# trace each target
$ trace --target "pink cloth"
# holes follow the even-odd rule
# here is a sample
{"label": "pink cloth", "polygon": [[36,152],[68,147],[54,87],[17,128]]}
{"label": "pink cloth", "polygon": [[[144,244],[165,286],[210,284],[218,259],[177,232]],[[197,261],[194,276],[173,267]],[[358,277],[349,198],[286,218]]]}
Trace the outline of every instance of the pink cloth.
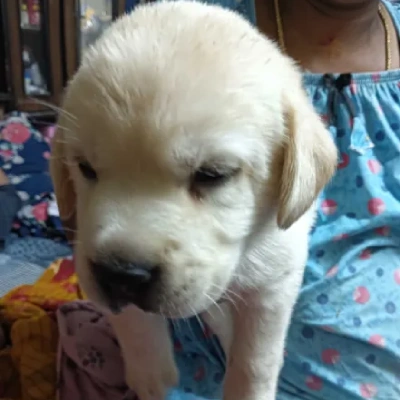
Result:
{"label": "pink cloth", "polygon": [[89,302],[77,301],[61,306],[57,314],[60,335],[58,355],[58,400],[86,400],[90,399],[103,400],[126,400],[135,398],[134,394],[125,385],[123,361],[118,343],[107,319]]}
{"label": "pink cloth", "polygon": [[46,126],[40,129],[41,132],[44,137],[48,143],[50,143],[54,136],[56,131],[56,125],[49,125],[51,126]]}

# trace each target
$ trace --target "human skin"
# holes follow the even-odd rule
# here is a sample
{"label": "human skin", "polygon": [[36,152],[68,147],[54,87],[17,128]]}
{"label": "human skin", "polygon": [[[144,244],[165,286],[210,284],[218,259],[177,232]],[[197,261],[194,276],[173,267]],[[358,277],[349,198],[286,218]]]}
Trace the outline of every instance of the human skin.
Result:
{"label": "human skin", "polygon": [[[296,60],[303,68],[316,73],[334,73],[384,71],[386,67],[385,29],[378,12],[380,0],[279,0],[287,53]],[[256,0],[257,20],[260,30],[277,41],[277,28],[274,7],[274,0]],[[391,37],[392,69],[399,68],[399,49],[396,31],[394,25],[390,24],[389,31]]]}

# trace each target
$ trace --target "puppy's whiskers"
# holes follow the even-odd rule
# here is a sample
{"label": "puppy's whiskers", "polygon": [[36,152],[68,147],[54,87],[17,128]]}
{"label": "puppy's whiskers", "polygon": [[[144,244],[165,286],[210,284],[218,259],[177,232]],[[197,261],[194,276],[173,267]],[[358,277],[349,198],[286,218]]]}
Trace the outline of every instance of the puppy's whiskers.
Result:
{"label": "puppy's whiskers", "polygon": [[[70,133],[73,131],[69,128],[68,128],[65,126],[57,123],[56,128],[57,129],[61,129],[65,132]],[[73,138],[73,139],[78,140],[77,138]]]}
{"label": "puppy's whiskers", "polygon": [[[71,134],[71,135],[68,136],[68,140],[64,140],[59,138],[56,136],[57,138],[52,140],[51,142],[62,144],[69,144],[73,141],[75,141],[75,143],[81,143],[79,139]],[[72,133],[73,131],[67,128],[67,129],[64,128],[59,125],[56,125],[59,127],[64,130],[64,132],[68,133]]]}
{"label": "puppy's whiskers", "polygon": [[221,298],[231,304],[237,311],[238,309],[238,302],[243,302],[244,300],[241,296],[232,290],[228,288],[224,288],[214,283],[211,283],[212,287],[216,288],[219,291],[223,293],[223,294]]}
{"label": "puppy's whiskers", "polygon": [[203,333],[205,333],[206,329],[205,331],[205,326],[199,314],[195,314],[196,319],[198,322],[200,326]]}
{"label": "puppy's whiskers", "polygon": [[30,97],[29,99],[36,103],[44,106],[64,116],[69,118],[69,120],[73,121],[77,121],[77,117],[72,114],[73,113],[68,112],[60,107],[56,106],[55,105],[41,99]]}
{"label": "puppy's whiskers", "polygon": [[[174,319],[170,319],[167,321],[170,321],[172,325],[173,330],[177,333],[178,331],[178,325]],[[163,317],[166,319],[168,318]]]}
{"label": "puppy's whiskers", "polygon": [[223,317],[224,315],[225,317],[224,311],[218,303],[217,301],[216,301],[210,296],[206,293],[204,293],[204,296],[208,298],[211,302],[214,306],[215,305]]}
{"label": "puppy's whiskers", "polygon": [[[193,328],[191,324],[191,318],[184,318],[184,321],[188,327],[190,332],[190,334],[193,340],[197,339],[196,338],[196,336],[193,330]],[[194,312],[193,308],[189,305],[189,307],[191,311],[191,313],[195,313]]]}
{"label": "puppy's whiskers", "polygon": [[52,104],[43,100],[36,98],[31,98],[29,99],[36,103],[44,106],[58,113],[58,114],[62,114],[64,117],[68,118],[70,122],[75,123],[76,123],[77,119],[77,117],[63,109]]}

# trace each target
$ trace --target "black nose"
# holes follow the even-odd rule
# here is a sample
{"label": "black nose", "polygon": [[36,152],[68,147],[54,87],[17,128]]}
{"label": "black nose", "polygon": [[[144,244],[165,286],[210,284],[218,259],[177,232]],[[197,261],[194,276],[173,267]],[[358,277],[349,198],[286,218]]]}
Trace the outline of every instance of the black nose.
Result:
{"label": "black nose", "polygon": [[149,265],[142,263],[137,263],[123,260],[119,258],[109,258],[102,260],[90,261],[92,273],[104,297],[109,304],[111,309],[117,312],[124,306],[130,304],[134,304],[146,311],[150,310],[154,301],[154,289],[159,280],[160,272],[160,267]]}

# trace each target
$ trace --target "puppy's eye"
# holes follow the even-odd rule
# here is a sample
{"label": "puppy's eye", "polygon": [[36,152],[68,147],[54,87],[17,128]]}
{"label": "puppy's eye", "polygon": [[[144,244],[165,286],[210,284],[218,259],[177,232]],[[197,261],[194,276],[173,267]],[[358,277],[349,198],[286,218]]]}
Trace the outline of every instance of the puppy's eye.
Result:
{"label": "puppy's eye", "polygon": [[212,168],[200,168],[194,173],[192,181],[194,185],[201,186],[216,186],[224,183],[235,174],[238,170],[230,170],[224,171]]}
{"label": "puppy's eye", "polygon": [[78,164],[80,171],[85,179],[92,181],[96,181],[97,179],[97,174],[95,170],[93,168],[88,162],[83,161]]}

